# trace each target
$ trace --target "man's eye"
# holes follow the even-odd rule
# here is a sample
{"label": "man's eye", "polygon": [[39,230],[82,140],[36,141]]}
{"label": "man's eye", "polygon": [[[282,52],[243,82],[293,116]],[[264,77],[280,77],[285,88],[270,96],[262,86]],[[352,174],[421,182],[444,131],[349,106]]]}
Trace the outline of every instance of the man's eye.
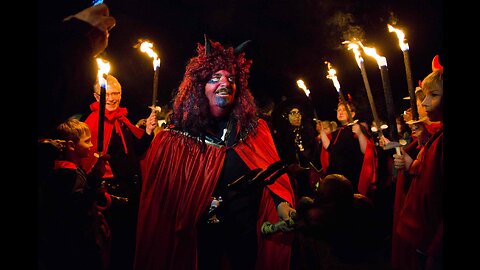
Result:
{"label": "man's eye", "polygon": [[227,80],[231,83],[233,83],[235,81],[235,77],[228,77]]}
{"label": "man's eye", "polygon": [[208,83],[215,83],[219,81],[220,79],[220,77],[218,76],[212,76],[212,77],[209,81]]}

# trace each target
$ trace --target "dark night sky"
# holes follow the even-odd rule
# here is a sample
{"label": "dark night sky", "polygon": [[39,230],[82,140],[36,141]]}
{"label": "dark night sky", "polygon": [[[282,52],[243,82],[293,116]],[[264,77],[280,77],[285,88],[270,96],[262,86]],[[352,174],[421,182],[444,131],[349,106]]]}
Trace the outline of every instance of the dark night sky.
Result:
{"label": "dark night sky", "polygon": [[[151,58],[133,47],[139,38],[151,40],[161,59],[158,100],[161,106],[171,100],[171,94],[181,81],[186,63],[195,52],[197,42],[203,42],[203,33],[225,45],[235,46],[248,39],[253,40],[246,48],[247,57],[253,59],[250,86],[253,94],[260,102],[269,97],[278,102],[282,96],[291,97],[303,94],[296,84],[296,79],[303,79],[311,92],[311,96],[320,119],[335,119],[335,110],[338,97],[331,80],[326,78],[327,68],[323,61],[330,61],[336,70],[343,91],[352,95],[367,119],[371,114],[360,71],[351,52],[341,43],[354,35],[362,41],[365,46],[376,48],[378,53],[387,59],[392,91],[396,104],[396,110],[399,114],[409,106],[409,102],[401,99],[408,95],[403,56],[395,34],[388,32],[387,22],[405,31],[410,48],[410,58],[414,85],[431,71],[431,61],[435,54],[443,55],[443,2],[423,0],[386,1],[360,0],[339,1],[335,0],[298,0],[294,1],[262,0],[221,1],[161,0],[107,0],[111,13],[117,20],[117,24],[110,34],[109,46],[102,56],[111,62],[113,75],[120,79],[124,89],[122,104],[128,108],[133,122],[149,113],[147,106],[151,103],[153,76]],[[379,116],[385,120],[385,104],[380,73],[376,61],[371,57],[363,56]]]}

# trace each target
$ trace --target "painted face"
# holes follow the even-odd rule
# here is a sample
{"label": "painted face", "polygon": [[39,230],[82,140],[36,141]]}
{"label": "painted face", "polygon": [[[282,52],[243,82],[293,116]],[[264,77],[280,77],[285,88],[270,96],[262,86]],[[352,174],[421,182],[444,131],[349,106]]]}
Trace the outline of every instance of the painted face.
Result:
{"label": "painted face", "polygon": [[424,85],[424,90],[426,94],[424,100],[422,101],[422,105],[425,109],[428,116],[431,121],[442,121],[443,119],[442,109],[443,91],[443,86],[439,83],[430,83],[427,88]]}
{"label": "painted face", "polygon": [[[117,82],[113,82],[113,83],[109,81],[107,85],[106,94],[106,103],[105,108],[109,111],[113,111],[117,109],[118,108],[120,104],[122,91],[121,86]],[[95,97],[98,102],[100,102],[100,95],[95,93]]]}
{"label": "painted face", "polygon": [[223,117],[228,114],[234,102],[236,92],[235,75],[230,73],[224,69],[219,71],[215,72],[205,86],[205,94],[209,102],[210,111],[215,118]]}
{"label": "painted face", "polygon": [[87,131],[80,137],[78,143],[76,143],[75,147],[75,151],[77,154],[79,158],[85,158],[89,156],[90,150],[93,146],[92,142],[91,141],[91,135],[90,131]]}
{"label": "painted face", "polygon": [[302,115],[298,108],[294,108],[292,109],[291,109],[288,115],[288,119],[291,125],[295,127],[299,127],[301,125]]}

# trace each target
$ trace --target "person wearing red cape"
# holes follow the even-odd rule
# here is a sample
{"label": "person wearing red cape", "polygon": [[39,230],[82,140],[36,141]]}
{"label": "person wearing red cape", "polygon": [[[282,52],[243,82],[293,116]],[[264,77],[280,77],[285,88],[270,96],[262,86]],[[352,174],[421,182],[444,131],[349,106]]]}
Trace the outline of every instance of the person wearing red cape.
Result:
{"label": "person wearing red cape", "polygon": [[[326,174],[330,174],[335,173],[344,175],[347,179],[351,181],[354,188],[354,193],[358,193],[371,198],[376,187],[378,160],[374,142],[372,137],[366,132],[361,123],[353,122],[349,124],[348,113],[345,104],[339,102],[337,108],[337,119],[342,125],[328,136],[323,129],[320,133],[323,155],[320,160],[322,163],[322,167]],[[353,119],[356,114],[356,108],[350,98],[347,105]]]}
{"label": "person wearing red cape", "polygon": [[[401,170],[397,182],[397,190],[395,196],[394,218],[392,242],[392,269],[443,269],[443,228],[444,224],[443,207],[443,184],[444,180],[443,161],[443,67],[439,62],[437,55],[432,62],[432,71],[422,82],[422,89],[425,95],[421,103],[431,124],[424,124],[427,131],[432,134],[421,148],[416,157],[406,159],[406,153],[402,149],[402,155],[394,155],[394,163],[396,168]],[[410,185],[407,190],[404,183],[407,179]]]}
{"label": "person wearing red cape", "polygon": [[[235,48],[222,45],[205,37],[205,45],[197,44],[197,55],[189,60],[184,77],[174,98],[172,121],[173,127],[159,131],[142,161],[143,184],[138,217],[135,269],[290,269],[292,232],[283,231],[267,235],[261,235],[261,225],[267,221],[271,223],[289,219],[295,212],[294,194],[288,178],[284,173],[272,184],[256,189],[246,187],[246,192],[234,192],[228,184],[258,169],[262,170],[279,160],[267,122],[256,117],[255,104],[247,82],[252,61],[246,59],[243,49],[246,42]],[[215,217],[208,215],[210,206],[217,205],[220,201]]]}

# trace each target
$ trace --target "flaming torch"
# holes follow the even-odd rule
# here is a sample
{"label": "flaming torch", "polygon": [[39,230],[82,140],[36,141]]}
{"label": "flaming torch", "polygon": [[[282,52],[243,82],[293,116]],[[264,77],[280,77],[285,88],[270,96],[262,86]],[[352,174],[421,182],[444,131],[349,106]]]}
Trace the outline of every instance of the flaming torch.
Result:
{"label": "flaming torch", "polygon": [[[303,80],[300,79],[296,81],[299,88],[303,90],[306,95],[310,100],[313,103],[310,97],[310,91],[306,86]],[[314,120],[316,121],[318,118],[315,108],[315,106],[313,106],[314,117],[313,121]]]}
{"label": "flaming torch", "polygon": [[[354,53],[357,64],[360,69],[365,86],[370,106],[376,126],[379,127],[381,126],[379,120],[371,90],[366,72],[364,62],[364,60],[361,56],[359,49],[358,41],[352,41],[354,42],[346,41],[342,42],[342,44],[348,44],[348,49],[353,51]],[[380,127],[378,130],[380,136],[384,135],[383,134],[382,130]]]}
{"label": "flaming torch", "polygon": [[106,95],[107,83],[106,76],[110,70],[110,66],[109,62],[104,60],[100,58],[96,58],[97,63],[98,67],[98,71],[97,74],[100,87],[100,106],[99,111],[98,130],[98,134],[97,153],[95,153],[97,157],[101,157],[102,155],[104,144],[104,123],[105,115]]}
{"label": "flaming torch", "polygon": [[412,120],[419,120],[418,108],[417,110],[415,91],[411,71],[409,55],[409,44],[404,42],[405,38],[405,34],[400,30],[395,28],[389,24],[388,25],[389,32],[395,32],[398,38],[400,47],[403,52],[404,59],[404,63],[406,71],[407,84],[409,93],[410,101],[410,105],[412,112]]}
{"label": "flaming torch", "polygon": [[351,114],[350,110],[347,104],[344,96],[340,88],[340,84],[337,78],[336,74],[336,70],[332,68],[331,63],[327,61],[323,62],[327,65],[328,69],[328,75],[326,76],[327,78],[332,80],[334,86],[340,97],[341,101],[345,108],[347,112],[348,117],[348,121],[349,123],[353,123],[353,118]]}
{"label": "flaming torch", "polygon": [[386,103],[388,121],[391,128],[390,131],[390,135],[392,140],[398,140],[398,131],[396,123],[395,111],[394,107],[394,103],[391,90],[389,77],[386,58],[377,54],[375,48],[365,47],[360,43],[363,49],[366,54],[375,58],[381,73],[382,82],[384,91],[384,95]]}
{"label": "flaming torch", "polygon": [[149,57],[153,58],[154,79],[153,80],[153,89],[152,102],[151,109],[154,110],[156,109],[156,103],[158,88],[158,82],[159,70],[161,61],[157,54],[153,51],[152,46],[153,48],[153,43],[146,41],[139,40],[139,43],[133,47],[139,47],[140,51],[146,53]]}

